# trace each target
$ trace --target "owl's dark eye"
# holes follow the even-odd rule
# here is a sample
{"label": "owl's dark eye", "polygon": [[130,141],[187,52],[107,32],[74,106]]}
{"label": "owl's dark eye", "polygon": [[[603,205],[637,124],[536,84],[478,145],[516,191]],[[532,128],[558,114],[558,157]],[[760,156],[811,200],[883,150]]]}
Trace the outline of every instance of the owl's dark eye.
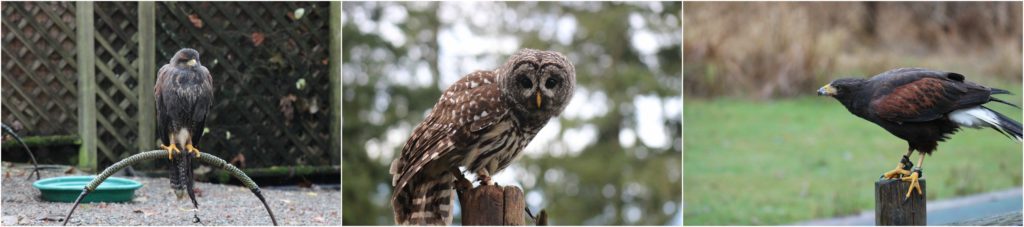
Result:
{"label": "owl's dark eye", "polygon": [[520,76],[518,80],[519,85],[523,88],[531,88],[532,86],[532,81],[528,78],[524,76]]}
{"label": "owl's dark eye", "polygon": [[551,89],[558,85],[559,81],[558,79],[554,78],[548,78],[545,83],[545,87],[549,89]]}

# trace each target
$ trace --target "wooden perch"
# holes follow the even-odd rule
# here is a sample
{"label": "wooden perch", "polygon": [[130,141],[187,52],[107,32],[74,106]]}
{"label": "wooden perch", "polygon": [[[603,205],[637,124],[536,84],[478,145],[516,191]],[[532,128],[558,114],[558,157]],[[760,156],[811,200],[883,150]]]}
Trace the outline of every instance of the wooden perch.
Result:
{"label": "wooden perch", "polygon": [[909,198],[905,200],[907,191],[909,190],[910,182],[902,181],[898,179],[881,179],[875,183],[875,189],[876,211],[875,213],[876,225],[916,225],[920,226],[927,225],[926,196],[927,191],[926,186],[925,179],[921,178],[919,182],[922,190],[920,194],[915,191]]}
{"label": "wooden perch", "polygon": [[470,189],[459,195],[459,198],[462,209],[462,225],[525,225],[525,210],[524,193],[519,187],[512,186],[485,185]]}

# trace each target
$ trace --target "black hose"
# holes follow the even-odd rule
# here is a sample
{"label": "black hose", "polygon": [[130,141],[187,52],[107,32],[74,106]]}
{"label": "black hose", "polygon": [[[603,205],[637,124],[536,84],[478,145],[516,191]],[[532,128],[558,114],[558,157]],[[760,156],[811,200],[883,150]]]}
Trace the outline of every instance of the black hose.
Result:
{"label": "black hose", "polygon": [[[36,175],[38,181],[41,177],[41,173],[40,175],[38,164],[35,157],[33,153],[27,146],[20,137],[14,131],[14,130],[4,124],[0,124],[5,132],[13,136],[18,143],[21,144],[26,151],[30,157],[31,160],[34,167],[33,173]],[[30,179],[33,174],[29,174],[28,179]]]}
{"label": "black hose", "polygon": [[[167,151],[163,150],[153,150],[136,154],[120,161],[103,170],[100,174],[89,183],[85,187],[66,217],[63,224],[66,225],[75,209],[83,198],[101,184],[105,180],[118,171],[141,161],[155,159],[167,156]],[[228,171],[231,175],[245,184],[256,196],[263,204],[271,218],[273,224],[277,225],[276,219],[272,211],[266,202],[258,186],[255,182],[239,169],[222,159],[207,153],[201,153],[198,160],[202,163]],[[194,218],[198,219],[198,215]]]}

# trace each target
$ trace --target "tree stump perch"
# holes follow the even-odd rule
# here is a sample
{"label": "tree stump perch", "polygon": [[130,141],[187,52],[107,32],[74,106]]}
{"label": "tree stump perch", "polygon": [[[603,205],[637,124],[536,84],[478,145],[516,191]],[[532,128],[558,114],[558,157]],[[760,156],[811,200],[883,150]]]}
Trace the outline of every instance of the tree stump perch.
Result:
{"label": "tree stump perch", "polygon": [[462,209],[462,225],[525,225],[525,204],[523,191],[517,187],[510,186],[485,185],[470,189],[459,195],[459,199]]}
{"label": "tree stump perch", "polygon": [[876,225],[915,225],[920,226],[927,225],[926,198],[927,189],[925,179],[921,178],[919,181],[922,191],[919,195],[916,191],[905,201],[907,190],[909,190],[910,182],[906,182],[899,179],[881,179],[875,183],[875,191],[876,211],[875,213]]}

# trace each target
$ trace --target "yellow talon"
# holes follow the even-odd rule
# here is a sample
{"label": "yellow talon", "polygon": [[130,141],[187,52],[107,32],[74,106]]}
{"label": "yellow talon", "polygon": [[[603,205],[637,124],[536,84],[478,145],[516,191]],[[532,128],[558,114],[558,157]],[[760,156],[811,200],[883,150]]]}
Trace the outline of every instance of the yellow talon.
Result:
{"label": "yellow talon", "polygon": [[168,151],[168,158],[172,160],[173,160],[173,156],[174,152],[180,152],[180,151],[173,142],[172,144],[171,142],[170,146],[165,146],[167,145],[160,144],[160,148],[164,149],[164,150]]}
{"label": "yellow talon", "polygon": [[197,158],[200,157],[200,151],[197,149],[191,144],[187,144],[186,146],[186,150],[189,152],[194,152]]}
{"label": "yellow talon", "polygon": [[911,171],[903,169],[904,165],[901,163],[894,169],[883,174],[882,178],[889,179],[900,178],[901,176],[905,176],[910,175]]}
{"label": "yellow talon", "polygon": [[910,181],[911,183],[907,193],[906,198],[909,198],[912,194],[912,192],[916,190],[919,194],[923,195],[923,193],[920,185],[918,179],[919,181],[919,173],[917,172],[912,172],[909,176],[901,178],[901,180],[906,181]]}

